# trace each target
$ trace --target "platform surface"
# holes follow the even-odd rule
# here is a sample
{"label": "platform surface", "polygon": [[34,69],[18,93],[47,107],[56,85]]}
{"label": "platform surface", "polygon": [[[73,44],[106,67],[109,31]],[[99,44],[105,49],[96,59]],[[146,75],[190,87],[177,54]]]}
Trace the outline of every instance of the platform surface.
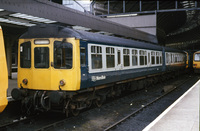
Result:
{"label": "platform surface", "polygon": [[200,85],[200,80],[194,85],[185,93],[169,107],[160,115],[151,123],[144,129],[142,130],[145,131],[199,131],[199,95],[200,89],[199,91]]}

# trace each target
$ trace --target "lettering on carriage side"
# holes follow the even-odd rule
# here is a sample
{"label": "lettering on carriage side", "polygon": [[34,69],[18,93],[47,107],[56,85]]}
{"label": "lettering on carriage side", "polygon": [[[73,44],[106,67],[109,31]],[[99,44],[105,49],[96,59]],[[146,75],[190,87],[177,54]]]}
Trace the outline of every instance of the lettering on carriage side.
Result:
{"label": "lettering on carriage side", "polygon": [[102,80],[106,79],[106,76],[104,75],[100,75],[102,76],[92,76],[91,79],[93,82],[100,80]]}

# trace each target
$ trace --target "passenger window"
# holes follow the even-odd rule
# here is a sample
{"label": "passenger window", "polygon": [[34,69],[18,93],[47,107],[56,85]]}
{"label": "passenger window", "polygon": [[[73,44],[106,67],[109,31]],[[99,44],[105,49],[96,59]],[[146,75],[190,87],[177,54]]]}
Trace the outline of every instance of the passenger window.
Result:
{"label": "passenger window", "polygon": [[129,56],[130,54],[129,49],[123,49],[123,53],[124,63],[124,67],[129,66],[130,66],[130,61]]}
{"label": "passenger window", "polygon": [[81,66],[85,66],[86,64],[86,52],[85,47],[81,47],[80,51],[81,61]]}
{"label": "passenger window", "polygon": [[24,42],[26,43],[22,43],[20,46],[20,67],[23,68],[31,68],[31,42]]}
{"label": "passenger window", "polygon": [[147,54],[145,50],[145,65],[147,65]]}
{"label": "passenger window", "polygon": [[140,50],[140,65],[144,65],[144,51]]}
{"label": "passenger window", "polygon": [[137,66],[138,64],[138,51],[136,50],[132,50],[132,64],[133,66]]}
{"label": "passenger window", "polygon": [[106,64],[107,68],[110,68],[115,67],[115,52],[114,48],[110,47],[106,47]]}
{"label": "passenger window", "polygon": [[35,68],[49,68],[49,48],[47,47],[36,47],[34,50],[34,58]]}
{"label": "passenger window", "polygon": [[166,56],[167,58],[166,57],[167,62],[166,63],[170,64],[171,62],[171,54],[169,53],[168,52]]}
{"label": "passenger window", "polygon": [[120,50],[118,50],[117,55],[118,61],[118,65],[121,64],[121,54]]}
{"label": "passenger window", "polygon": [[151,52],[151,64],[154,65],[155,63],[155,52]]}
{"label": "passenger window", "polygon": [[140,65],[147,65],[147,56],[146,51],[140,50]]}
{"label": "passenger window", "polygon": [[156,64],[159,64],[159,52],[156,52]]}
{"label": "passenger window", "polygon": [[171,63],[173,63],[173,54],[171,54]]}
{"label": "passenger window", "polygon": [[101,69],[102,67],[102,47],[98,46],[91,46],[91,55],[92,65],[92,69]]}
{"label": "passenger window", "polygon": [[55,41],[54,44],[54,68],[59,69],[71,69],[73,66],[73,47],[71,43],[68,43],[59,41]]}
{"label": "passenger window", "polygon": [[160,53],[160,64],[162,64],[162,53]]}

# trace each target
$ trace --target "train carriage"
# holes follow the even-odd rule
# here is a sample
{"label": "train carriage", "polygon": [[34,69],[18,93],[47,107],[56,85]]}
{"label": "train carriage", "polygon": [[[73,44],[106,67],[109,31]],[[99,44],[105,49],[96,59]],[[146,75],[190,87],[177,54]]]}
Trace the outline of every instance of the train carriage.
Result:
{"label": "train carriage", "polygon": [[186,60],[186,54],[179,50],[170,48],[169,47],[165,47],[164,52],[165,52],[165,56],[166,60],[165,58],[166,62],[165,60],[166,71],[176,71],[178,69],[183,68],[181,69],[185,68],[186,62],[185,64]]}
{"label": "train carriage", "polygon": [[[21,89],[15,89],[11,92],[14,99],[23,99],[28,101],[24,103],[33,103],[33,108],[41,110],[47,110],[54,109],[58,106],[67,113],[71,111],[75,116],[79,110],[90,106],[93,100],[97,106],[100,106],[105,98],[114,94],[120,94],[121,91],[128,88],[132,90],[143,88],[148,82],[152,82],[155,78],[159,78],[166,71],[165,60],[165,50],[174,54],[175,63],[169,63],[177,66],[170,66],[170,71],[176,71],[184,68],[184,63],[183,52],[176,50],[142,42],[115,37],[102,35],[94,33],[86,32],[52,25],[47,27],[43,26],[31,27],[28,32],[21,36],[19,43],[19,55],[18,78],[18,87]],[[138,82],[137,86],[133,83]]]}
{"label": "train carriage", "polygon": [[0,27],[0,112],[2,112],[4,110],[8,103],[7,96],[8,80],[7,64],[6,61],[5,49],[4,44],[3,34],[1,26]]}
{"label": "train carriage", "polygon": [[195,53],[194,51],[193,58],[193,65],[194,73],[200,73],[200,51],[196,51]]}

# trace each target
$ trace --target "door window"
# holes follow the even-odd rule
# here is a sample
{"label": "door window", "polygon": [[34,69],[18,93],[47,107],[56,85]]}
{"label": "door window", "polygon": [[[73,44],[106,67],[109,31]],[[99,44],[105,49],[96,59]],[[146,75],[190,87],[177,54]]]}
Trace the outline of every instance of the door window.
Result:
{"label": "door window", "polygon": [[20,67],[23,68],[31,68],[31,42],[24,42],[26,43],[22,43],[20,46]]}
{"label": "door window", "polygon": [[54,68],[59,69],[71,69],[73,65],[73,61],[72,63],[73,57],[73,47],[71,43],[68,43],[59,41],[55,41],[54,44]]}
{"label": "door window", "polygon": [[34,58],[35,68],[49,68],[49,48],[47,47],[36,47],[34,50]]}
{"label": "door window", "polygon": [[85,66],[86,64],[86,52],[85,47],[81,47],[80,52],[81,62],[81,66]]}

